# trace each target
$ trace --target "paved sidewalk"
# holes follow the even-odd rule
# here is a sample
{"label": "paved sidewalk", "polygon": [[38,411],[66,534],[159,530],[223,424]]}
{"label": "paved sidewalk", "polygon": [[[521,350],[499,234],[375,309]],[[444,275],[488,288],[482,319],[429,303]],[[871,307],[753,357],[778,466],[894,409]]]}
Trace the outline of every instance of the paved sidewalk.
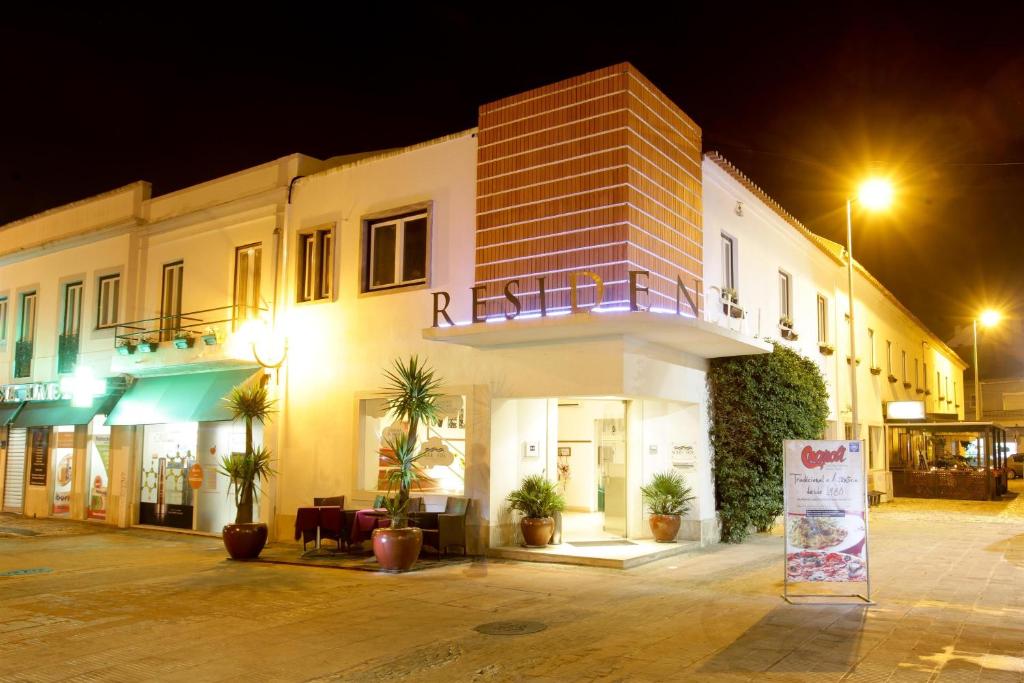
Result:
{"label": "paved sidewalk", "polygon": [[[789,606],[779,599],[783,569],[781,538],[763,534],[740,546],[721,546],[627,571],[489,561],[397,576],[336,570],[227,561],[218,540],[151,531],[116,531],[64,522],[31,521],[0,514],[0,527],[39,528],[60,524],[62,535],[0,537],[0,571],[37,568],[53,571],[0,579],[0,681],[673,681],[1024,681],[1024,520],[985,507],[956,510],[941,502],[883,506],[872,518],[872,567],[876,606]],[[532,635],[488,636],[472,630],[476,625],[499,620],[540,621],[548,628]]]}

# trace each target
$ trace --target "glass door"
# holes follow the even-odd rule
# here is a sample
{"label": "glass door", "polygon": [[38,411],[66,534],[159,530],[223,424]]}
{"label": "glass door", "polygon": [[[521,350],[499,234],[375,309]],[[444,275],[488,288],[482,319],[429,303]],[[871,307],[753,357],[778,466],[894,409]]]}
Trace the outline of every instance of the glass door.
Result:
{"label": "glass door", "polygon": [[597,461],[600,482],[599,497],[603,499],[604,524],[603,529],[606,533],[621,536],[626,536],[626,455],[625,418],[612,417],[600,419],[595,422]]}
{"label": "glass door", "polygon": [[70,513],[71,494],[73,485],[74,473],[74,446],[75,426],[57,426],[53,427],[51,455],[51,469],[53,473],[52,505],[51,510],[53,516],[60,517],[68,517]]}

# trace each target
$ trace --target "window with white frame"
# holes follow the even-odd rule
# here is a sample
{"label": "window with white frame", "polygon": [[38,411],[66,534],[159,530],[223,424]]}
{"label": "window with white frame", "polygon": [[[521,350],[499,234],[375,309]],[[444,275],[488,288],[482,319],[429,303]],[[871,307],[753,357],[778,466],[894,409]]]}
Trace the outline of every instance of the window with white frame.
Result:
{"label": "window with white frame", "polygon": [[414,213],[369,221],[366,227],[366,256],[364,291],[375,291],[423,284],[427,282],[429,261],[429,216],[427,211],[421,210]]}
{"label": "window with white frame", "polygon": [[99,277],[97,284],[97,328],[108,328],[117,325],[119,320],[120,286],[121,278],[120,274],[111,274]]}
{"label": "window with white frame", "polygon": [[4,296],[0,298],[0,344],[6,344],[8,332],[8,297]]}
{"label": "window with white frame", "polygon": [[26,292],[21,295],[21,308],[18,328],[18,341],[23,342],[32,342],[34,338],[36,315],[36,308],[37,296],[35,291],[30,292]]}
{"label": "window with white frame", "polygon": [[183,261],[163,265],[163,273],[161,297],[161,313],[160,317],[161,339],[166,341],[173,339],[181,324],[183,285]]}
{"label": "window with white frame", "polygon": [[792,285],[791,277],[788,273],[779,270],[779,310],[780,318],[792,322]]}
{"label": "window with white frame", "polygon": [[876,361],[875,348],[875,334],[874,329],[868,328],[869,344],[869,352],[870,368],[873,369],[877,367]]}
{"label": "window with white frame", "polygon": [[236,248],[235,257],[234,308],[234,321],[237,322],[257,317],[260,308],[261,280],[261,262],[262,248],[261,243],[255,243]]}
{"label": "window with white frame", "polygon": [[297,285],[297,301],[307,302],[331,299],[333,295],[334,267],[333,227],[324,227],[304,232],[299,235]]}
{"label": "window with white frame", "polygon": [[81,329],[83,286],[82,282],[67,283],[64,287],[64,306],[62,324],[62,334],[66,336],[78,336]]}
{"label": "window with white frame", "polygon": [[736,242],[734,238],[723,233],[721,236],[722,242],[722,286],[723,290],[732,290],[734,293],[737,289]]}
{"label": "window with white frame", "polygon": [[822,294],[817,294],[817,310],[818,340],[819,344],[827,344],[829,336],[828,333],[828,301]]}
{"label": "window with white frame", "polygon": [[888,376],[893,376],[892,349],[892,341],[887,339],[886,344],[887,367],[886,370]]}

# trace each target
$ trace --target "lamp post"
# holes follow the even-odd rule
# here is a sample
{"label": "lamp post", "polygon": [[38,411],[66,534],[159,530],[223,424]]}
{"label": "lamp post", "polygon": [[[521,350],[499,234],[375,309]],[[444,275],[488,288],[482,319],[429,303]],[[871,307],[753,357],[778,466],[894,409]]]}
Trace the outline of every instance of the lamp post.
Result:
{"label": "lamp post", "polygon": [[[982,398],[980,388],[980,376],[978,356],[978,326],[979,318],[975,317],[972,322],[973,332],[973,352],[975,403],[975,421],[980,423],[982,412]],[[981,313],[980,319],[983,327],[991,327],[998,323],[1001,317],[997,311],[987,309]]]}
{"label": "lamp post", "polygon": [[[853,199],[848,197],[846,203],[847,235],[846,249],[847,255],[848,295],[848,310],[850,337],[850,358],[849,356],[852,408],[851,423],[852,439],[857,440],[859,431],[858,412],[857,380],[856,333],[854,311],[853,280],[852,223],[852,207]],[[871,209],[885,209],[891,204],[893,192],[891,184],[886,180],[879,178],[874,178],[866,181],[860,186],[857,199],[862,206]]]}

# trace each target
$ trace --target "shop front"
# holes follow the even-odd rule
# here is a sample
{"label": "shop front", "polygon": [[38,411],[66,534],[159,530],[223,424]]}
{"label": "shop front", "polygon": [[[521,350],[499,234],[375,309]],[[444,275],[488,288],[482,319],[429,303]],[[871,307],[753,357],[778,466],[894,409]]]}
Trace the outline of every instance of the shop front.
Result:
{"label": "shop front", "polygon": [[[224,400],[234,387],[260,379],[255,368],[245,368],[140,378],[136,381],[118,403],[107,422],[110,427],[121,432],[130,450],[126,475],[129,481],[131,502],[130,523],[146,526],[216,533],[235,518],[234,502],[227,489],[227,478],[218,471],[221,458],[231,452],[244,450],[244,427],[234,423]],[[257,429],[257,441],[262,437]]]}
{"label": "shop front", "polygon": [[974,422],[892,422],[887,424],[889,448],[889,463],[892,476],[894,497],[962,499],[966,500],[994,500],[1006,492],[1006,460],[1008,449],[1004,430],[993,423]]}
{"label": "shop front", "polygon": [[[27,515],[85,519],[105,512],[105,490],[107,478],[102,452],[109,452],[109,430],[105,425],[105,417],[117,399],[117,394],[102,396],[82,406],[69,399],[24,402],[7,428],[7,456],[4,510],[19,511]],[[101,481],[98,493],[95,485],[87,482],[87,476],[93,476]],[[23,482],[20,511],[17,505],[19,499],[17,488]]]}
{"label": "shop front", "polygon": [[24,430],[11,429],[10,425],[23,405],[21,401],[0,403],[0,438],[4,458],[3,467],[2,510],[6,512],[21,513],[24,505],[26,451],[26,434]]}

